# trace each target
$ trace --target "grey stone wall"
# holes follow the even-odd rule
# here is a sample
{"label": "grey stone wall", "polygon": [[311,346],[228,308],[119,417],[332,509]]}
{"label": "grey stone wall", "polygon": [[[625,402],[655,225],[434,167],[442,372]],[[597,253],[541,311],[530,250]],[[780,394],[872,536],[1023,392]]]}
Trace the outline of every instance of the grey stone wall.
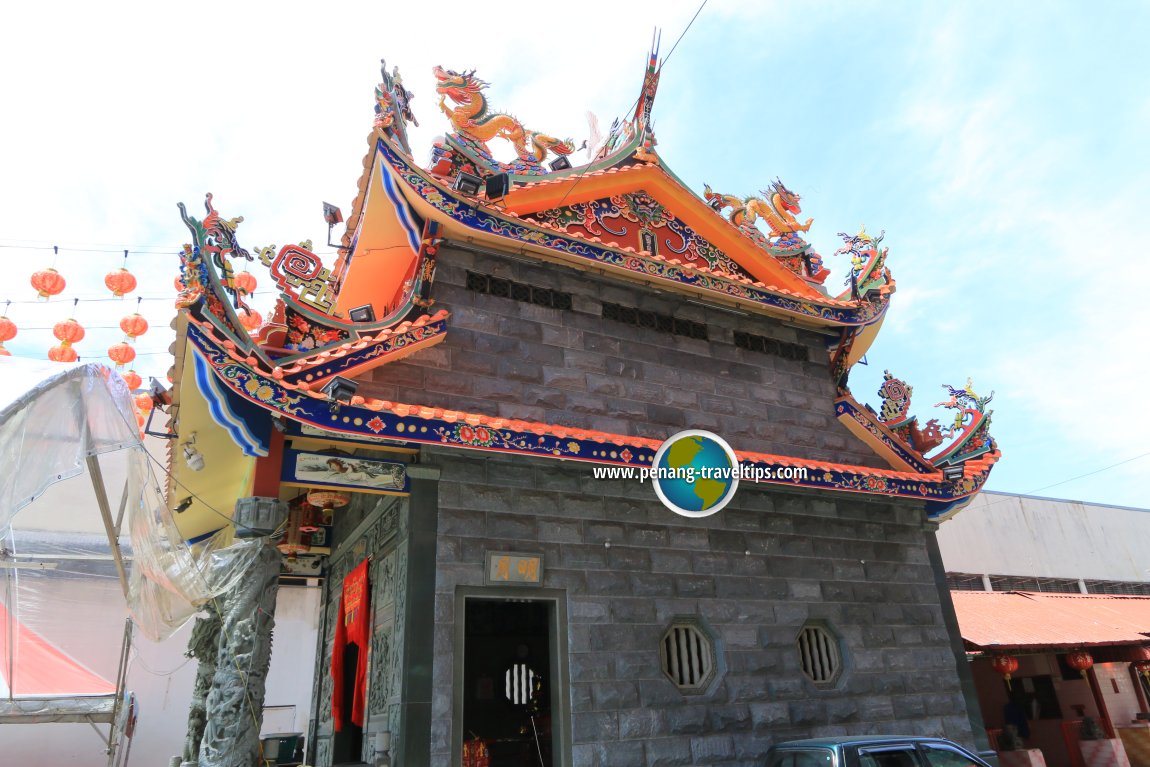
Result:
{"label": "grey stone wall", "polygon": [[[451,311],[447,340],[402,361],[377,368],[359,393],[389,400],[659,439],[686,428],[708,429],[720,435],[736,449],[879,467],[887,466],[837,422],[833,413],[834,390],[828,373],[827,336],[770,319],[705,308],[676,295],[628,285],[556,265],[537,264],[447,247],[440,250],[433,294],[437,305]],[[573,294],[573,310],[558,310],[466,290],[468,269]],[[603,301],[644,308],[708,324],[710,332],[707,342],[648,330],[601,318]],[[808,347],[811,362],[800,362],[734,347],[733,334],[736,329]]]}
{"label": "grey stone wall", "polygon": [[[665,510],[647,484],[592,479],[590,465],[425,448],[424,460],[440,466],[432,705],[431,765],[451,765],[455,599],[457,586],[482,586],[485,550],[539,552],[545,556],[544,587],[566,590],[574,766],[754,765],[773,741],[809,736],[863,733],[939,734],[969,744],[971,734],[925,545],[921,509],[910,503],[781,492],[743,483],[730,506],[712,517],[692,521]],[[659,669],[658,642],[672,617],[685,614],[699,615],[717,633],[726,670],[716,688],[704,696],[682,696]],[[834,690],[816,689],[801,672],[794,639],[807,619],[826,621],[840,637],[847,669]]]}

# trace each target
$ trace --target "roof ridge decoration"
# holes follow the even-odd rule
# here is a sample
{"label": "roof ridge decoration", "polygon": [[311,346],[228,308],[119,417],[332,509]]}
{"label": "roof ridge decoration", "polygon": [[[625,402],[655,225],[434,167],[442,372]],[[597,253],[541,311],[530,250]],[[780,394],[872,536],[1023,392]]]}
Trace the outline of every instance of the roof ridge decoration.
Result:
{"label": "roof ridge decoration", "polygon": [[849,285],[849,289],[838,296],[839,300],[862,300],[873,292],[883,293],[893,289],[893,281],[889,270],[886,266],[887,248],[878,249],[885,235],[885,229],[879,235],[873,236],[866,233],[864,223],[857,234],[851,235],[841,232],[837,233],[845,243],[843,247],[836,250],[834,255],[851,255],[851,268],[843,284]]}
{"label": "roof ridge decoration", "polygon": [[[488,162],[497,164],[503,172],[531,175],[539,175],[546,172],[542,165],[549,152],[560,157],[572,154],[576,150],[572,139],[559,139],[549,135],[527,129],[518,119],[507,113],[490,110],[484,91],[490,83],[475,77],[475,69],[460,73],[437,65],[432,69],[437,81],[436,90],[440,95],[438,103],[440,110],[447,116],[455,131],[455,138]],[[512,143],[519,160],[509,165],[495,161],[486,142],[496,138]],[[447,106],[447,99],[451,100],[455,106]]]}
{"label": "roof ridge decoration", "polygon": [[385,59],[381,59],[381,83],[376,86],[375,93],[376,99],[374,127],[379,130],[393,137],[400,146],[409,154],[411,153],[406,126],[409,121],[418,128],[419,124],[409,104],[415,95],[404,87],[398,66],[394,67],[393,72],[389,74]]}
{"label": "roof ridge decoration", "polygon": [[[528,183],[544,177],[555,178],[639,162],[659,163],[654,151],[656,142],[651,126],[651,116],[660,74],[658,55],[659,40],[657,34],[647,61],[642,85],[633,116],[629,119],[614,118],[605,140],[599,130],[597,118],[588,111],[590,136],[578,149],[571,138],[563,140],[526,129],[518,119],[507,113],[489,111],[484,91],[489,84],[475,76],[475,69],[461,73],[438,66],[432,68],[437,80],[440,110],[449,118],[454,130],[433,147],[429,170],[439,178],[454,179],[461,171],[482,177],[506,172],[516,184]],[[486,143],[493,138],[504,138],[515,146],[517,157],[514,163],[503,163],[494,158]],[[587,149],[591,162],[573,169],[570,162],[547,168],[544,164],[548,152],[565,158],[582,148]]]}
{"label": "roof ridge decoration", "polygon": [[940,468],[959,465],[990,452],[997,452],[997,444],[988,432],[993,411],[985,407],[993,400],[994,392],[984,397],[975,393],[970,377],[964,387],[959,388],[944,384],[943,388],[949,392],[949,398],[933,405],[956,411],[953,425],[941,428],[937,419],[932,419],[920,430],[916,417],[909,414],[913,388],[887,371],[878,392],[882,402],[877,419],[905,445],[926,456],[932,465]]}
{"label": "roof ridge decoration", "polygon": [[[721,214],[727,208],[732,209],[726,217],[740,232],[793,273],[810,283],[821,285],[830,273],[823,265],[822,257],[798,233],[808,232],[813,222],[811,217],[800,225],[793,215],[801,212],[800,195],[789,190],[777,177],[769,191],[760,190],[761,198],[753,195],[743,198],[713,191],[709,184],[704,185],[704,198],[716,212]],[[769,233],[765,235],[755,224],[761,219],[769,226]]]}
{"label": "roof ridge decoration", "polygon": [[202,222],[189,215],[181,202],[180,213],[193,236],[194,244],[186,244],[180,258],[183,288],[176,301],[177,308],[189,310],[196,322],[213,328],[222,336],[222,343],[234,350],[254,369],[264,370],[275,378],[317,385],[335,375],[348,375],[399,359],[445,339],[447,312],[431,313],[430,285],[434,278],[436,256],[442,241],[437,222],[426,222],[418,253],[418,267],[405,285],[404,298],[381,319],[364,322],[349,321],[331,312],[338,289],[335,278],[311,249],[311,241],[282,246],[277,255],[274,244],[257,249],[259,261],[267,266],[281,294],[274,312],[263,325],[250,333],[240,322],[238,311],[251,312],[237,287],[229,255],[256,259],[236,243],[235,232],[243,216],[225,220],[213,207],[210,192],[204,202],[209,213]]}

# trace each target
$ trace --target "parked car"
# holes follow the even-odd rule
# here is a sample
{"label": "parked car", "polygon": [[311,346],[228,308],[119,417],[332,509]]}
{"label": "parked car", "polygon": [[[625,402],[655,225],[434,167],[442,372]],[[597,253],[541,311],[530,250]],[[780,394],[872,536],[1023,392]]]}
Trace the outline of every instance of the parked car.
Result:
{"label": "parked car", "polygon": [[908,736],[845,736],[784,742],[772,746],[767,755],[764,767],[991,767],[987,760],[946,739]]}

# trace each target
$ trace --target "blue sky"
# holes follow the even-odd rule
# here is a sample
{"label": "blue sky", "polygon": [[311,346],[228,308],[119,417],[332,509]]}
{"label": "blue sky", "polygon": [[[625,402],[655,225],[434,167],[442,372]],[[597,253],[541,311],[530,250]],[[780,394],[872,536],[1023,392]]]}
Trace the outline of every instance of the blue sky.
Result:
{"label": "blue sky", "polygon": [[[1148,374],[1143,291],[1150,273],[1141,224],[1149,204],[1150,54],[1139,32],[1150,28],[1150,7],[1139,3],[1000,2],[756,3],[710,0],[665,67],[655,110],[659,154],[698,193],[704,182],[731,194],[752,194],[777,176],[803,196],[804,215],[815,218],[810,237],[834,271],[827,285],[839,285],[846,265],[833,257],[839,231],[884,231],[898,288],[882,335],[851,381],[857,397],[872,402],[885,368],[915,386],[915,413],[934,418],[944,382],[994,392],[994,431],[1006,456],[991,476],[992,489],[1150,508],[1150,414],[1138,405]],[[247,246],[326,238],[319,201],[349,207],[365,150],[380,56],[399,66],[415,97],[417,159],[447,126],[435,106],[431,65],[474,69],[489,82],[492,105],[515,113],[531,128],[583,140],[588,109],[606,125],[635,101],[652,27],[662,26],[665,56],[699,5],[691,2],[581,3],[553,11],[454,3],[390,13],[383,3],[351,3],[337,11],[263,3],[205,4],[166,12],[146,3],[120,3],[118,15],[84,2],[46,11],[25,6],[8,13],[9,40],[0,53],[7,109],[0,127],[0,252],[10,276],[6,300],[29,301],[28,273],[51,262],[53,244],[70,287],[58,303],[14,303],[7,313],[24,328],[9,349],[38,357],[54,342],[45,328],[71,313],[70,297],[108,297],[100,281],[128,249],[154,331],[140,340],[140,372],[164,376],[175,251],[186,238],[174,204],[182,200],[198,211],[204,191],[213,191],[222,214],[246,216],[239,238]],[[135,302],[83,302],[77,316],[94,330],[77,349],[96,359],[120,336],[113,328]],[[1142,456],[1085,479],[1068,479]]]}

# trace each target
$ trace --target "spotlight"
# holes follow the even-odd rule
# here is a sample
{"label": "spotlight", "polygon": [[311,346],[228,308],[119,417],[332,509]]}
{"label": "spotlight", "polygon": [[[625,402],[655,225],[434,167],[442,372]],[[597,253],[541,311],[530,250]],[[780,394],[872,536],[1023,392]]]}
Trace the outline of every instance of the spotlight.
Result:
{"label": "spotlight", "polygon": [[506,173],[500,173],[487,177],[485,184],[485,193],[488,200],[498,200],[506,197],[510,190],[510,176]]}
{"label": "spotlight", "polygon": [[325,222],[332,226],[343,222],[343,217],[340,208],[327,202],[323,202],[323,215]]}
{"label": "spotlight", "polygon": [[568,158],[564,155],[560,155],[549,163],[551,170],[555,172],[571,169],[571,164]]}
{"label": "spotlight", "polygon": [[177,505],[174,510],[177,513],[181,513],[187,510],[191,506],[193,502],[193,498],[189,496],[181,500]]}
{"label": "spotlight", "polygon": [[372,304],[365,305],[353,308],[348,313],[349,319],[354,322],[361,323],[365,323],[374,322],[376,318]]}
{"label": "spotlight", "polygon": [[964,475],[964,470],[962,464],[950,465],[942,468],[943,479],[946,481],[954,481],[962,479]]}
{"label": "spotlight", "polygon": [[331,401],[329,407],[333,413],[338,411],[342,404],[350,404],[352,397],[354,396],[358,386],[356,382],[337,376],[327,382],[321,389],[322,392],[330,397]]}
{"label": "spotlight", "polygon": [[327,243],[329,247],[338,248],[341,246],[331,243],[332,230],[336,224],[343,222],[342,212],[338,207],[323,201],[323,217],[329,228]]}
{"label": "spotlight", "polygon": [[194,446],[196,439],[196,435],[193,431],[188,441],[183,444],[183,456],[186,464],[190,470],[198,472],[205,468],[205,461],[201,452]]}
{"label": "spotlight", "polygon": [[483,183],[481,178],[473,174],[461,171],[458,175],[453,186],[454,190],[458,191],[466,195],[471,196],[477,195]]}
{"label": "spotlight", "polygon": [[282,433],[286,433],[288,428],[286,420],[279,416],[274,416],[272,419],[272,424],[276,431]]}

